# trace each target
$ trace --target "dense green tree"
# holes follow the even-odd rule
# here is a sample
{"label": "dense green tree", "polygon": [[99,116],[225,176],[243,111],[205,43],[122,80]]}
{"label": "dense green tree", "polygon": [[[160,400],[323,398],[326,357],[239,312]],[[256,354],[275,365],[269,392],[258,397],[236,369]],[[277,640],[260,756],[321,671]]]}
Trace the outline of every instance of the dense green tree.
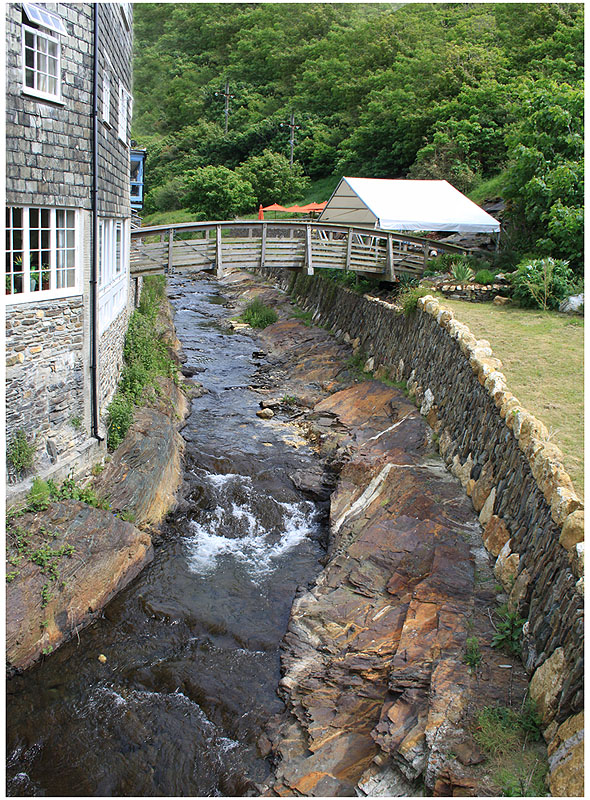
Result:
{"label": "dense green tree", "polygon": [[510,202],[509,213],[520,249],[568,258],[573,269],[581,273],[583,269],[583,210],[584,194],[583,153],[584,146],[583,127],[584,93],[582,85],[558,84],[547,80],[523,85],[518,105],[526,111],[518,124],[506,136],[509,149],[509,163],[504,194]]}
{"label": "dense green tree", "polygon": [[252,185],[257,204],[269,205],[275,202],[283,203],[302,194],[309,184],[309,179],[304,175],[300,164],[296,162],[291,166],[288,159],[284,156],[267,149],[262,154],[248,158],[241,166],[238,171],[239,175]]}
{"label": "dense green tree", "polygon": [[251,184],[237,173],[223,166],[205,166],[189,172],[186,176],[185,203],[187,207],[202,219],[229,219],[241,214],[250,213],[256,208],[256,198]]}

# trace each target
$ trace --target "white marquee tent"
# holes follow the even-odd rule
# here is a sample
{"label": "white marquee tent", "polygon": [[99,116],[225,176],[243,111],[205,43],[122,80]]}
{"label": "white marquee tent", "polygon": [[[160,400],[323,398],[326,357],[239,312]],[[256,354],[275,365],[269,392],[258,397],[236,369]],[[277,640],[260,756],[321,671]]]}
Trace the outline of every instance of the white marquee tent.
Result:
{"label": "white marquee tent", "polygon": [[428,231],[481,232],[496,233],[501,230],[498,221],[444,180],[397,180],[343,177],[320,216],[318,221],[357,225],[367,225],[389,230],[404,231]]}

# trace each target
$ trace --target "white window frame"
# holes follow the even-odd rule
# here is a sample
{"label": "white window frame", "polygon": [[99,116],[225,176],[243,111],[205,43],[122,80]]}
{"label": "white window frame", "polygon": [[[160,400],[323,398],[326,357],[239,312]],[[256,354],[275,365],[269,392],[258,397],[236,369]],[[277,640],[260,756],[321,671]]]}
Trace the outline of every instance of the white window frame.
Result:
{"label": "white window frame", "polygon": [[99,333],[104,332],[126,307],[128,298],[130,241],[130,219],[99,218],[98,235],[98,270],[99,292]]}
{"label": "white window frame", "polygon": [[[34,28],[22,23],[22,92],[28,95],[58,103],[63,104],[61,88],[61,42],[59,34],[46,28]],[[54,76],[47,72],[41,72],[38,68],[39,49],[38,44],[39,39],[56,45],[57,59],[56,75]],[[26,37],[27,33],[35,37],[34,58],[35,64],[32,69],[36,86],[31,87],[26,84],[26,72],[32,68],[26,66]],[[53,77],[56,81],[56,93],[41,90],[37,88],[39,74],[47,75],[48,79]],[[46,59],[49,60],[49,55],[45,54]]]}
{"label": "white window frame", "polygon": [[102,85],[102,114],[103,122],[106,126],[111,127],[111,115],[110,111],[111,95],[111,81],[112,67],[109,59],[105,53],[105,58],[103,70]]}
{"label": "white window frame", "polygon": [[130,114],[130,106],[131,96],[123,84],[124,83],[119,82],[118,123],[118,138],[126,145],[128,145],[128,133]]}
{"label": "white window frame", "polygon": [[[52,208],[32,206],[28,207],[17,206],[12,208],[22,209],[22,248],[17,251],[22,254],[23,276],[23,291],[15,294],[7,294],[5,285],[4,288],[6,305],[13,305],[43,301],[76,296],[80,296],[83,292],[82,285],[82,248],[83,236],[81,216],[79,210],[66,208]],[[30,221],[31,211],[49,211],[49,235],[49,262],[50,284],[49,289],[31,290],[31,271],[30,256],[31,252]],[[74,268],[74,285],[70,287],[57,288],[58,274],[61,270],[59,262],[59,252],[67,248],[58,247],[58,227],[61,231],[59,214],[69,212],[74,213]],[[12,226],[7,228],[7,235],[11,236]]]}

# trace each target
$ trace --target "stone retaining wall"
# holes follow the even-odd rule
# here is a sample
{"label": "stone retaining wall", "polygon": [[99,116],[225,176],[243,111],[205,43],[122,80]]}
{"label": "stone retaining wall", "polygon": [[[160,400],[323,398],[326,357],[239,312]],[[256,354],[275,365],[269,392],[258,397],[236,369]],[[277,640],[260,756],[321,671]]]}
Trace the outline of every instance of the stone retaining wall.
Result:
{"label": "stone retaining wall", "polygon": [[277,271],[274,276],[303,308],[312,312],[314,321],[328,325],[334,333],[365,353],[370,366],[379,376],[405,382],[439,439],[440,452],[452,472],[460,479],[480,516],[484,542],[496,561],[495,574],[509,595],[509,606],[527,620],[523,632],[523,659],[531,677],[530,691],[542,715],[546,739],[562,756],[551,761],[552,788],[557,794],[566,777],[555,783],[555,776],[571,768],[571,751],[561,742],[565,722],[574,719],[578,739],[583,701],[583,504],[574,491],[559,449],[550,442],[546,426],[527,412],[507,388],[501,362],[493,356],[489,342],[477,338],[433,297],[421,298],[417,312],[407,318],[393,305],[367,296],[361,297],[321,278]]}

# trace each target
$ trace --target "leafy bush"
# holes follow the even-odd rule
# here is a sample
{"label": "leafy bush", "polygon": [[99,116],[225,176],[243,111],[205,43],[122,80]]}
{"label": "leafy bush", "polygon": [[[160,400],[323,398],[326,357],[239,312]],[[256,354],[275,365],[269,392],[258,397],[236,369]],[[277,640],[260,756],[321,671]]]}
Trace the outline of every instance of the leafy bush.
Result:
{"label": "leafy bush", "polygon": [[473,271],[469,265],[464,259],[454,261],[451,267],[451,274],[454,280],[459,283],[465,283],[471,281],[474,275]]}
{"label": "leafy bush", "polygon": [[495,273],[488,269],[481,269],[475,274],[474,281],[475,283],[485,285],[490,285],[494,283],[496,277]]}
{"label": "leafy bush", "polygon": [[72,499],[79,500],[95,508],[108,509],[108,503],[103,499],[99,498],[94,490],[90,486],[80,487],[73,478],[70,476],[62,482],[60,488],[50,479],[47,483],[49,487],[51,497],[55,499]]}
{"label": "leafy bush", "polygon": [[260,299],[256,298],[250,303],[242,314],[240,319],[254,328],[262,329],[278,320],[278,316],[274,309],[264,305]]}
{"label": "leafy bush", "polygon": [[35,445],[28,440],[24,430],[19,429],[8,447],[6,453],[6,462],[19,476],[32,466],[35,449]]}
{"label": "leafy bush", "polygon": [[561,301],[570,294],[574,286],[575,277],[567,261],[554,259],[549,257],[542,259],[528,259],[521,262],[510,278],[513,288],[513,295],[524,307],[537,307],[544,310],[551,309],[557,309]]}

